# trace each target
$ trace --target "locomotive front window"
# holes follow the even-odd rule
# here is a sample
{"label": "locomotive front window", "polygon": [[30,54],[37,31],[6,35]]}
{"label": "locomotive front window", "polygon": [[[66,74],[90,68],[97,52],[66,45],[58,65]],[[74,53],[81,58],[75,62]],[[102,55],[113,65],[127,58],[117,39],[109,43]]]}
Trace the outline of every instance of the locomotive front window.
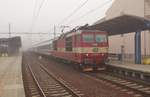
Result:
{"label": "locomotive front window", "polygon": [[98,35],[94,36],[96,37],[96,42],[100,43],[101,42],[106,42],[107,40],[106,35]]}
{"label": "locomotive front window", "polygon": [[93,42],[94,40],[94,35],[92,34],[85,34],[87,35],[83,35],[83,41],[86,42]]}

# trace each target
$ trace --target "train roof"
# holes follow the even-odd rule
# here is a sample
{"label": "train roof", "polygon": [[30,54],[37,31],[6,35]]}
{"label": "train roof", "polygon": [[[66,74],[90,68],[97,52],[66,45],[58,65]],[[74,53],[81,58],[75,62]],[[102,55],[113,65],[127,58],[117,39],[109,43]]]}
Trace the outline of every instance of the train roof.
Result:
{"label": "train roof", "polygon": [[68,37],[74,35],[81,34],[81,32],[93,32],[91,33],[98,32],[105,32],[107,31],[94,30],[74,30],[70,31],[66,33],[61,34],[60,36],[54,39],[54,41],[60,39],[64,39],[62,38]]}

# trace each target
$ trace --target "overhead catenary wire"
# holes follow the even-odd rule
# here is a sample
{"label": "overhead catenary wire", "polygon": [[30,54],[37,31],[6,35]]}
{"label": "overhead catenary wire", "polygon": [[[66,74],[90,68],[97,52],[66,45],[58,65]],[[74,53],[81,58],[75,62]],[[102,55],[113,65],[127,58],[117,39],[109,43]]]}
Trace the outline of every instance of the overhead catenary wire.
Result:
{"label": "overhead catenary wire", "polygon": [[44,2],[48,1],[46,0],[42,0],[42,1],[37,12],[37,18],[39,16],[41,9],[44,4]]}
{"label": "overhead catenary wire", "polygon": [[61,23],[65,22],[77,12],[85,5],[86,5],[86,3],[90,0],[87,0],[85,1],[74,10],[72,11],[74,12],[72,12],[59,23],[59,24],[63,24]]}
{"label": "overhead catenary wire", "polygon": [[[108,4],[113,0],[109,0],[104,3],[99,5],[95,8],[90,10],[91,11],[86,12],[85,14],[78,18],[74,20],[73,21],[76,21],[81,19],[85,17],[86,16],[88,15],[86,14],[90,14],[94,12],[98,9],[100,9],[104,7],[104,6]],[[90,0],[87,0],[84,2],[79,6],[65,18],[59,23],[59,25],[63,23],[64,22],[65,22],[77,12]],[[43,41],[42,43],[49,41],[50,40],[45,40],[47,41]],[[70,23],[70,22],[69,21],[69,23]],[[71,22],[72,22],[72,21],[71,21]]]}
{"label": "overhead catenary wire", "polygon": [[33,29],[40,14],[41,9],[44,4],[47,0],[42,0],[38,8],[37,13],[36,12],[37,0],[36,1],[34,9],[32,21],[30,31],[32,32]]}
{"label": "overhead catenary wire", "polygon": [[[85,5],[86,5],[86,3],[90,0],[87,0],[85,1],[81,4],[74,10],[66,17],[57,25],[61,25],[64,21],[65,22],[77,12]],[[50,30],[54,28],[52,26]]]}
{"label": "overhead catenary wire", "polygon": [[[72,17],[76,12],[78,12],[89,0],[84,1],[83,3],[78,6],[75,10],[72,11],[67,17],[65,17],[63,20],[61,20],[61,22],[58,23],[58,25],[61,25],[62,26],[61,24],[62,24],[63,22],[67,21],[70,17]],[[48,32],[53,29],[53,27],[50,28],[50,30]],[[64,26],[64,25],[63,25]]]}
{"label": "overhead catenary wire", "polygon": [[32,29],[34,21],[36,14],[36,9],[38,2],[38,0],[35,0],[35,5],[34,6],[32,18],[31,25],[29,31],[30,32],[32,32]]}
{"label": "overhead catenary wire", "polygon": [[101,4],[94,8],[90,10],[81,16],[67,23],[68,24],[72,23],[73,22],[78,22],[76,21],[80,20],[89,14],[93,13],[94,12],[99,9],[103,8],[103,7],[113,1],[111,0],[109,0],[107,1],[102,4]]}
{"label": "overhead catenary wire", "polygon": [[[48,33],[36,32],[11,32],[11,34],[19,34],[22,35],[24,34],[25,35],[31,34],[36,35],[36,34],[39,35],[37,34],[43,35],[47,34],[46,35],[48,34],[53,35],[53,33]],[[0,32],[0,34],[10,34],[9,32]],[[55,33],[59,35],[60,34],[62,33]]]}
{"label": "overhead catenary wire", "polygon": [[[104,3],[99,5],[95,8],[90,10],[91,11],[86,12],[85,14],[78,18],[72,21],[76,21],[83,18],[83,17],[88,16],[86,15],[92,13],[98,9],[104,8],[103,7],[107,4],[109,3],[113,0],[109,0]],[[74,15],[74,13],[84,6],[88,1],[88,0],[85,1],[85,2],[81,4],[83,6],[78,6],[78,8],[76,9],[70,14],[65,18],[61,21],[63,22],[68,20],[67,19]],[[68,25],[70,23],[69,21]]]}

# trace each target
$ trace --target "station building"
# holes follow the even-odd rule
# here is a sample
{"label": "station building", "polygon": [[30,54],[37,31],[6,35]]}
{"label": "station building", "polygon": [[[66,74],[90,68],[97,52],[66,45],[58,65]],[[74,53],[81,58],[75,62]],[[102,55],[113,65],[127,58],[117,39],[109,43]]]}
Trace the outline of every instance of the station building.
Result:
{"label": "station building", "polygon": [[[150,0],[115,0],[112,5],[108,10],[106,13],[105,21],[113,18],[118,17],[122,15],[130,15],[142,17],[150,20]],[[116,54],[122,54],[124,62],[125,61],[127,61],[134,62],[135,50],[135,44],[134,40],[135,36],[135,32],[130,32],[132,33],[116,35],[109,36],[109,53]],[[141,48],[142,58],[150,56],[150,31],[146,30],[148,31],[142,31],[141,34]]]}
{"label": "station building", "polygon": [[4,56],[16,54],[18,53],[21,47],[21,38],[18,36],[14,37],[8,38],[0,38],[0,56]]}

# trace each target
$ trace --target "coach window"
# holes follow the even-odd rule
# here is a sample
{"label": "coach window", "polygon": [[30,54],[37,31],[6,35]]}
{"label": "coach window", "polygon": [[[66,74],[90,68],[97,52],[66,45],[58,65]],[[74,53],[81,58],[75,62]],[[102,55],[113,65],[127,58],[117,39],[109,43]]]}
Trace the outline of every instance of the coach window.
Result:
{"label": "coach window", "polygon": [[67,51],[72,51],[72,37],[67,37],[66,40],[66,46],[65,44],[66,48],[65,46],[66,50]]}

